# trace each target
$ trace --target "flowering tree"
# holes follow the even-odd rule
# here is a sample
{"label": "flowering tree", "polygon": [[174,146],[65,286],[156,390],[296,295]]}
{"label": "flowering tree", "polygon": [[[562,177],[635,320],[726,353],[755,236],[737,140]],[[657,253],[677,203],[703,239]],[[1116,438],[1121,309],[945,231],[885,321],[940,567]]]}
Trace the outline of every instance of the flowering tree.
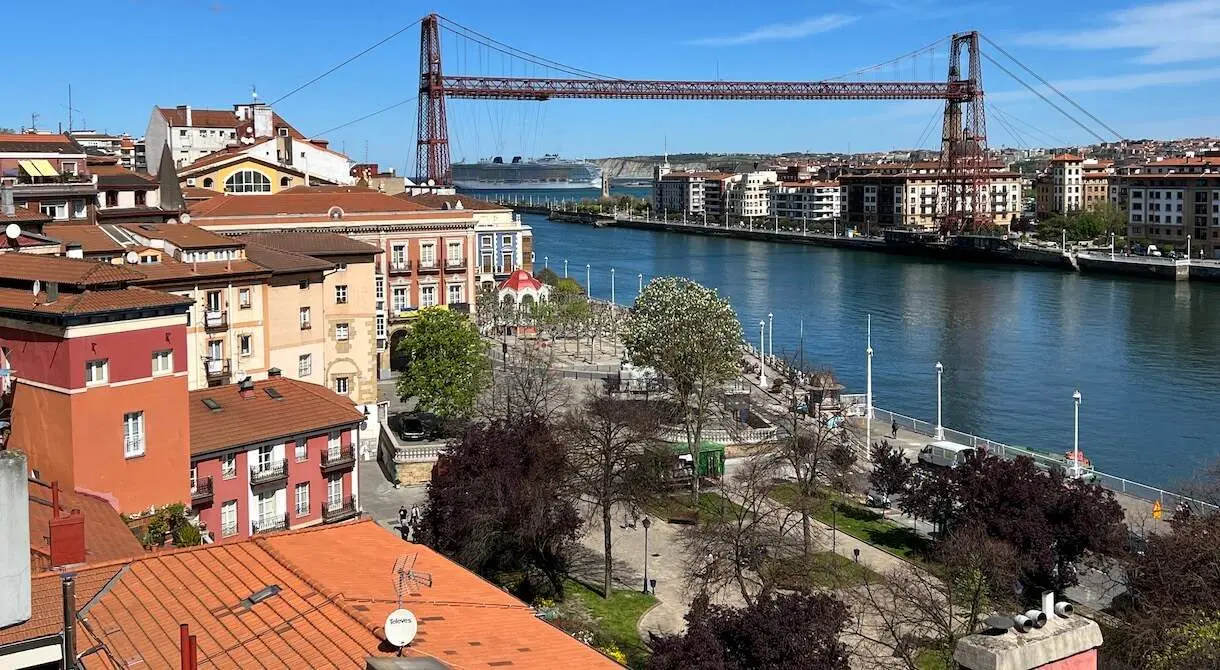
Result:
{"label": "flowering tree", "polygon": [[[624,341],[633,364],[653,368],[669,379],[681,407],[688,448],[694,463],[698,463],[697,451],[714,388],[738,376],[741,353],[742,328],[730,303],[715,291],[683,277],[663,277],[651,281],[637,298],[625,325]],[[699,476],[693,477],[692,496],[697,504],[699,493]]]}

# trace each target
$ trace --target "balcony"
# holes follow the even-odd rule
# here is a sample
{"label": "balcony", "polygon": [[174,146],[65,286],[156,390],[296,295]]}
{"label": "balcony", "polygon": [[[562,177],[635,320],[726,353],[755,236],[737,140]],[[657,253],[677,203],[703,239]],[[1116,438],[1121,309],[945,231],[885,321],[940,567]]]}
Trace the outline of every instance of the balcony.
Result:
{"label": "balcony", "polygon": [[14,197],[21,199],[59,197],[96,197],[97,188],[91,176],[67,174],[54,177],[35,177],[22,176],[12,187]]}
{"label": "balcony", "polygon": [[354,500],[349,496],[336,501],[329,501],[323,506],[322,517],[324,523],[333,523],[356,517],[358,513]]}
{"label": "balcony", "polygon": [[467,270],[467,263],[465,259],[447,259],[444,268],[446,272],[463,272]]}
{"label": "balcony", "polygon": [[203,319],[205,331],[209,332],[226,329],[228,327],[227,316],[227,311],[221,310],[208,310],[204,312],[204,319]]}
{"label": "balcony", "polygon": [[355,451],[353,446],[349,445],[343,447],[329,448],[322,453],[322,457],[320,462],[322,473],[328,473],[343,470],[349,470],[354,466],[355,460]]}
{"label": "balcony", "polygon": [[282,483],[287,477],[287,467],[285,459],[277,459],[269,462],[265,462],[259,465],[251,466],[250,471],[250,482],[251,486],[263,485],[277,483]]}
{"label": "balcony", "polygon": [[207,477],[198,480],[191,489],[191,497],[192,505],[198,505],[209,504],[213,498],[213,481],[212,477]]}
{"label": "balcony", "polygon": [[209,385],[222,385],[228,383],[229,373],[229,363],[227,359],[219,358],[204,358],[205,375]]}
{"label": "balcony", "polygon": [[252,525],[253,533],[258,534],[284,530],[288,528],[288,513],[281,515],[271,515],[261,518],[257,518],[252,521]]}
{"label": "balcony", "polygon": [[396,262],[391,262],[389,266],[389,274],[408,274],[412,272],[413,266],[412,262],[408,260],[404,260]]}
{"label": "balcony", "polygon": [[417,272],[424,274],[432,274],[439,273],[441,269],[441,265],[434,259],[430,260],[422,260],[417,262]]}

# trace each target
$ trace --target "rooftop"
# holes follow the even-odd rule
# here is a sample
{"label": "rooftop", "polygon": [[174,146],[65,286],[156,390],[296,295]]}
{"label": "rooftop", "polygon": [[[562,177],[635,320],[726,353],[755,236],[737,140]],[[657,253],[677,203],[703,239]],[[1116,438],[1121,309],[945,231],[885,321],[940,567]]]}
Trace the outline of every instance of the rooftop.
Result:
{"label": "rooftop", "polygon": [[430,194],[410,195],[404,192],[393,196],[430,209],[444,210],[457,209],[493,211],[506,211],[511,208],[506,207],[465,195],[450,195]]}
{"label": "rooftop", "polygon": [[9,223],[21,223],[25,222],[34,223],[46,223],[51,222],[53,218],[44,214],[38,210],[29,208],[25,206],[16,206],[12,215],[5,214],[0,210],[0,224],[6,225]]}
{"label": "rooftop", "polygon": [[249,260],[183,262],[163,254],[159,263],[141,264],[137,266],[144,278],[135,283],[147,285],[155,285],[175,280],[220,277],[266,273],[267,269]]}
{"label": "rooftop", "polygon": [[[45,290],[35,295],[28,289],[0,287],[0,311],[33,314],[69,315],[75,316],[127,311],[137,309],[178,306],[185,307],[193,303],[191,299],[159,291],[136,287],[102,290],[84,290],[76,293],[60,292],[54,302],[48,302],[49,297]],[[37,258],[55,258],[47,256],[33,256]],[[1,257],[22,254],[5,254]]]}
{"label": "rooftop", "polygon": [[27,281],[40,280],[87,288],[98,286],[124,283],[142,279],[144,275],[127,267],[93,261],[52,256],[8,253],[0,255],[0,279]]}
{"label": "rooftop", "polygon": [[44,226],[43,230],[44,234],[65,243],[79,243],[85,253],[118,253],[124,250],[123,246],[111,237],[100,226],[88,224],[56,224]]}
{"label": "rooftop", "polygon": [[1072,154],[1065,154],[1054,155],[1050,160],[1053,162],[1079,162],[1083,160],[1080,156]]}
{"label": "rooftop", "polygon": [[378,247],[359,241],[345,235],[323,232],[274,232],[272,233],[249,233],[237,236],[233,239],[256,243],[266,247],[278,250],[321,257],[341,255],[376,254],[383,253]]}
{"label": "rooftop", "polygon": [[119,226],[137,236],[152,239],[165,240],[182,249],[231,248],[244,246],[240,242],[231,237],[227,237],[201,228],[191,224],[161,224],[143,223],[141,224],[127,224]]}
{"label": "rooftop", "polygon": [[[283,377],[278,377],[256,382],[248,397],[241,397],[238,384],[201,389],[189,393],[191,453],[197,455],[307,433],[312,433],[360,422],[366,419],[348,398],[339,395],[325,387]],[[204,402],[210,398],[220,409],[212,409]]]}
{"label": "rooftop", "polygon": [[401,213],[426,211],[430,208],[379,192],[368,190],[351,190],[335,191],[323,188],[310,187],[299,190],[289,189],[283,192],[261,196],[223,195],[204,202],[196,214],[196,206],[192,205],[192,214],[209,218],[235,216],[327,215],[334,206],[340,208],[344,214],[369,213],[397,214]]}
{"label": "rooftop", "polygon": [[[117,511],[106,500],[92,495],[61,489],[59,493],[60,515],[64,516],[75,510],[79,510],[85,518],[85,554],[87,563],[98,563],[141,556],[144,552],[144,548],[124,522]],[[49,568],[50,563],[49,523],[53,516],[51,484],[32,479],[29,482],[30,545],[32,562],[36,570]]]}
{"label": "rooftop", "polygon": [[332,263],[309,255],[276,249],[251,241],[246,245],[246,254],[248,259],[262,267],[271,270],[272,274],[329,270],[335,267]]}
{"label": "rooftop", "polygon": [[[236,116],[235,110],[231,109],[225,110],[203,109],[191,108],[191,125],[187,127],[186,118],[186,106],[165,108],[158,107],[161,116],[173,127],[215,128],[220,129],[235,129],[244,122]],[[272,112],[272,125],[274,130],[283,127],[288,128],[291,135],[296,139],[304,139],[304,136],[276,113]]]}
{"label": "rooftop", "polygon": [[90,163],[88,169],[90,173],[98,177],[97,182],[99,190],[153,190],[159,187],[155,178],[137,173],[115,164],[96,164]]}
{"label": "rooftop", "polygon": [[[78,619],[89,623],[78,627],[78,651],[102,644],[106,651],[90,656],[101,667],[176,667],[179,654],[179,623],[186,623],[197,637],[199,667],[208,669],[329,667],[363,670],[368,657],[396,654],[383,640],[383,621],[399,602],[393,583],[396,562],[405,557],[414,558],[414,570],[432,575],[432,587],[410,582],[401,602],[418,619],[418,634],[403,656],[434,658],[453,668],[489,667],[610,669],[622,667],[537,617],[529,607],[427,547],[403,542],[398,536],[367,519],[256,537],[250,540],[148,554],[137,559],[85,568],[77,573]],[[0,632],[0,644],[60,632],[60,575],[45,572],[33,578],[34,619]],[[251,595],[269,586],[278,587],[269,598],[251,603]]]}
{"label": "rooftop", "polygon": [[68,136],[63,134],[23,133],[0,133],[0,152],[29,153],[60,153],[76,155],[84,155],[84,149]]}

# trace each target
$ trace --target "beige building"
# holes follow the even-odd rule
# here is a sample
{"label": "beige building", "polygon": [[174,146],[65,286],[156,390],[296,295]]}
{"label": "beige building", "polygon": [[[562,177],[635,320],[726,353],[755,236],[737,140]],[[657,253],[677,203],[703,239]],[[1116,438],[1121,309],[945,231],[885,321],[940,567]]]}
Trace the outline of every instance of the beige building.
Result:
{"label": "beige building", "polygon": [[[841,175],[840,179],[844,226],[875,233],[888,228],[913,228],[931,230],[939,226],[947,208],[948,188],[941,174],[921,170],[908,173],[864,174]],[[1005,231],[1021,214],[1022,184],[1019,174],[997,170],[989,173],[990,189],[985,205],[990,212],[993,225]]]}
{"label": "beige building", "polygon": [[1035,186],[1036,202],[1036,213],[1039,218],[1045,218],[1083,209],[1085,196],[1083,183],[1084,161],[1080,156],[1069,154],[1063,154],[1052,157],[1046,172],[1039,176]]}
{"label": "beige building", "polygon": [[732,216],[749,219],[771,216],[770,200],[771,190],[779,180],[774,170],[749,172],[739,175],[729,183],[726,200],[726,211]]}

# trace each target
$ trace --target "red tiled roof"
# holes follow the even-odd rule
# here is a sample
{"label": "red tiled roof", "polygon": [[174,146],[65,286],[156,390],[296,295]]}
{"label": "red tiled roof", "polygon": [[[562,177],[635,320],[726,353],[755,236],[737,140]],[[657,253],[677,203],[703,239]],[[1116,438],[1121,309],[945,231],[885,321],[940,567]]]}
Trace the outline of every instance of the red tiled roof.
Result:
{"label": "red tiled roof", "polygon": [[161,285],[179,280],[200,278],[233,276],[265,273],[269,271],[250,260],[182,262],[162,253],[160,263],[142,264],[138,266],[145,278],[133,283],[151,286]]}
{"label": "red tiled roof", "polygon": [[38,210],[31,209],[25,206],[18,206],[14,208],[14,214],[10,215],[0,212],[0,224],[17,223],[25,222],[40,223],[51,222],[53,218],[44,214]]}
{"label": "red tiled roof", "polygon": [[493,211],[506,211],[511,208],[506,207],[465,195],[448,195],[430,194],[410,195],[406,193],[401,193],[393,196],[413,203],[418,204],[430,209],[442,210],[455,209],[459,209]]}
{"label": "red tiled roof", "polygon": [[183,186],[181,189],[183,196],[186,200],[205,200],[222,194],[221,192],[196,186]]}
{"label": "red tiled roof", "polygon": [[144,278],[142,274],[127,267],[87,260],[51,256],[7,253],[0,255],[0,278],[30,281],[35,280],[49,281],[63,284],[89,287],[107,284],[120,284]]}
{"label": "red tiled roof", "polygon": [[65,243],[79,243],[85,253],[100,253],[121,252],[125,248],[112,238],[100,227],[96,225],[68,224],[57,224],[53,225],[46,225],[43,230],[44,234]]}
{"label": "red tiled roof", "polygon": [[[237,384],[190,391],[190,419],[191,453],[197,455],[304,433],[311,433],[359,423],[365,418],[348,398],[339,395],[325,387],[282,377],[255,382],[253,391],[247,399],[240,396]],[[204,398],[211,398],[221,405],[222,410],[214,411],[203,404]],[[265,391],[270,388],[276,390],[282,399],[275,399]]]}
{"label": "red tiled roof", "polygon": [[260,244],[269,248],[311,256],[324,257],[340,255],[380,254],[384,251],[377,247],[341,234],[324,232],[289,232],[251,233],[235,236],[233,239]]}
{"label": "red tiled roof", "polygon": [[152,190],[160,187],[155,178],[148,175],[140,174],[115,164],[89,164],[89,173],[98,177],[98,190],[112,189],[125,190]]}
{"label": "red tiled roof", "polygon": [[[278,164],[260,157],[241,153],[247,147],[241,146],[218,151],[203,157],[193,163],[178,170],[179,177],[184,179],[188,176],[211,172],[215,168],[231,163],[251,162],[266,166],[280,172],[301,177],[305,176],[303,171],[289,166]],[[311,179],[321,179],[315,175]]]}
{"label": "red tiled roof", "polygon": [[[220,129],[234,129],[245,123],[236,116],[235,110],[191,109],[191,125],[187,127],[186,118],[186,111],[184,107],[175,108],[158,108],[162,117],[173,127],[215,128]],[[272,112],[272,125],[274,129],[286,127],[295,139],[303,139],[303,135],[276,113]]]}
{"label": "red tiled roof", "polygon": [[332,207],[339,207],[345,214],[362,213],[396,213],[426,211],[430,208],[389,195],[369,190],[336,192],[323,189],[315,190],[311,188],[299,190],[291,189],[276,194],[253,196],[232,195],[205,201],[197,214],[192,204],[192,212],[194,216],[220,217],[225,216],[270,216],[286,214],[305,214],[326,215]]}
{"label": "red tiled roof", "polygon": [[279,273],[286,273],[329,270],[336,266],[324,260],[303,254],[271,248],[255,242],[249,242],[246,247],[247,258],[260,266],[269,270],[274,274]]}
{"label": "red tiled roof", "polygon": [[[397,559],[413,555],[413,569],[433,575],[432,587],[412,584],[401,602],[418,618],[419,634],[402,655],[409,657],[432,657],[455,669],[503,666],[531,670],[559,668],[622,669],[618,664],[538,618],[529,607],[427,547],[405,542],[368,519],[262,536],[240,542],[207,545],[146,555],[134,560],[87,567],[77,573],[77,617],[90,625],[78,627],[78,652],[102,644],[106,651],[89,657],[102,668],[161,667],[177,667],[179,655],[179,624],[184,622],[197,637],[200,670],[324,667],[364,670],[367,657],[395,655],[384,641],[383,621],[399,600],[391,579]],[[0,644],[55,634],[61,631],[60,576],[45,572],[33,578],[34,619],[0,631]],[[279,591],[258,603],[241,602],[262,588],[275,585]]]}
{"label": "red tiled roof", "polygon": [[1050,158],[1051,162],[1074,162],[1083,161],[1082,157],[1072,154],[1060,154]]}
{"label": "red tiled roof", "polygon": [[53,152],[69,154],[84,154],[83,148],[67,135],[61,134],[19,133],[0,133],[0,151],[13,152]]}
{"label": "red tiled roof", "polygon": [[[143,547],[123,521],[118,512],[106,501],[92,495],[62,489],[59,493],[60,516],[65,516],[74,510],[80,510],[84,518],[86,563],[97,563],[136,557],[144,553]],[[49,484],[36,480],[29,480],[30,543],[31,558],[36,570],[48,569],[50,565],[49,521],[53,518],[52,492]]]}
{"label": "red tiled roof", "polygon": [[164,240],[184,249],[229,248],[239,248],[244,245],[233,238],[224,236],[201,228],[191,224],[160,224],[145,223],[141,224],[126,224],[119,226],[139,237]]}
{"label": "red tiled roof", "polygon": [[[192,304],[191,299],[169,293],[136,287],[107,290],[86,290],[76,293],[61,291],[54,302],[48,303],[49,295],[44,291],[35,296],[27,289],[0,288],[0,310],[23,313],[72,315],[95,314],[156,307],[166,307]],[[51,258],[46,255],[39,258]]]}
{"label": "red tiled roof", "polygon": [[529,289],[538,290],[542,288],[543,283],[534,277],[528,272],[522,269],[517,269],[510,274],[509,277],[500,283],[499,288],[515,291],[519,291]]}

